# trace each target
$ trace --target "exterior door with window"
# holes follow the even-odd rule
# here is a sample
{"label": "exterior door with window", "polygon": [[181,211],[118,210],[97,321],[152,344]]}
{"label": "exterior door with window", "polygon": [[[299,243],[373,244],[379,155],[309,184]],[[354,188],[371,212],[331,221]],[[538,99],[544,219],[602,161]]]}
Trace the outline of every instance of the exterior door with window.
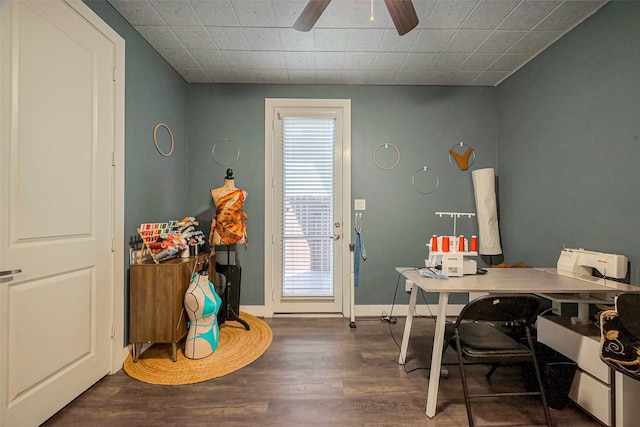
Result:
{"label": "exterior door with window", "polygon": [[349,137],[345,130],[351,127],[344,121],[350,117],[348,100],[272,100],[267,120],[271,125],[271,131],[267,136],[271,180],[268,212],[270,241],[267,248],[267,262],[270,266],[272,313],[345,313],[345,294],[349,285],[349,256],[350,224],[346,221],[350,207],[348,189],[344,163],[349,161]]}

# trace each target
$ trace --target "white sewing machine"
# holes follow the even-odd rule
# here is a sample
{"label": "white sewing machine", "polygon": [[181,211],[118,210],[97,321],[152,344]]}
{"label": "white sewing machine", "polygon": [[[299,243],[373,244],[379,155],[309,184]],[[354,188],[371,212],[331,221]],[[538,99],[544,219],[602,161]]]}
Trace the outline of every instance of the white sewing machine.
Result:
{"label": "white sewing machine", "polygon": [[557,270],[558,274],[566,275],[572,277],[576,275],[587,276],[592,277],[594,267],[604,277],[620,279],[626,278],[628,261],[627,257],[622,255],[602,253],[589,251],[582,249],[572,249],[566,248],[561,251],[557,264]]}
{"label": "white sewing machine", "polygon": [[[620,255],[589,251],[582,249],[572,249],[566,248],[561,251],[560,257],[557,262],[557,272],[558,274],[588,281],[597,280],[605,280],[609,278],[622,279],[626,277],[627,273],[628,260],[626,256]],[[607,295],[603,301],[603,296],[593,297],[588,294],[577,294],[573,300],[571,298],[563,300],[552,297],[552,303],[553,311],[557,314],[561,314],[561,302],[571,302],[578,303],[578,316],[571,318],[572,323],[580,323],[585,324],[589,322],[589,304],[600,303],[611,304],[613,299],[613,295]],[[593,274],[594,267],[603,277],[603,279],[594,279]]]}

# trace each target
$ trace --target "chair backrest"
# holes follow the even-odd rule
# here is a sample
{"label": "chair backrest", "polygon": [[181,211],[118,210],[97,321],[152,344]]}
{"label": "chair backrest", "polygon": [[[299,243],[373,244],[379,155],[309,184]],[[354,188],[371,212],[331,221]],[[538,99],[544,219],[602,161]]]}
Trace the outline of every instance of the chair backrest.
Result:
{"label": "chair backrest", "polygon": [[640,294],[630,293],[626,293],[618,296],[616,303],[619,319],[628,332],[638,340],[640,340]]}
{"label": "chair backrest", "polygon": [[541,302],[537,296],[529,294],[494,294],[480,297],[468,303],[462,310],[457,320],[457,324],[464,320],[495,322],[523,322],[529,326],[534,323],[539,312]]}

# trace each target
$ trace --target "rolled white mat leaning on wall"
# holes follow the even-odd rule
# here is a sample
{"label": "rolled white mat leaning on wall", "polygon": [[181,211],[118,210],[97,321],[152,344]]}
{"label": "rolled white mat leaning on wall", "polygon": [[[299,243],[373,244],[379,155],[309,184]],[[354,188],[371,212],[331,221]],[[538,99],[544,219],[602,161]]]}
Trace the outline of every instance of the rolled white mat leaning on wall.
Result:
{"label": "rolled white mat leaning on wall", "polygon": [[502,255],[502,250],[500,240],[497,211],[497,206],[495,188],[495,177],[493,168],[485,168],[472,171],[472,177],[474,188],[476,208],[476,216],[478,223],[478,230],[479,244],[478,251],[480,255]]}

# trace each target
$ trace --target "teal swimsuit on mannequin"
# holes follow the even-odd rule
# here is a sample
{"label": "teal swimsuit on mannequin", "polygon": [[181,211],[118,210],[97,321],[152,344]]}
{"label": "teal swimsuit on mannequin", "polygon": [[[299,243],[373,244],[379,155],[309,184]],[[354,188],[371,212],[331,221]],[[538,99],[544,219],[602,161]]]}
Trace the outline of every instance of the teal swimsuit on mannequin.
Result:
{"label": "teal swimsuit on mannequin", "polygon": [[[187,338],[187,341],[199,338],[207,340],[211,346],[212,350],[216,350],[218,345],[219,335],[219,329],[217,321],[217,314],[222,303],[221,299],[217,294],[212,283],[208,280],[208,285],[215,299],[212,299],[207,295],[197,279],[198,273],[194,273],[192,280],[196,282],[196,286],[202,290],[204,297],[204,305],[202,315],[194,319],[194,326],[208,327],[211,326],[211,328],[204,332],[196,335],[191,338]],[[207,318],[208,317],[212,317],[213,321],[210,323],[199,323],[198,320]],[[191,327],[192,324],[190,320],[187,327]]]}

